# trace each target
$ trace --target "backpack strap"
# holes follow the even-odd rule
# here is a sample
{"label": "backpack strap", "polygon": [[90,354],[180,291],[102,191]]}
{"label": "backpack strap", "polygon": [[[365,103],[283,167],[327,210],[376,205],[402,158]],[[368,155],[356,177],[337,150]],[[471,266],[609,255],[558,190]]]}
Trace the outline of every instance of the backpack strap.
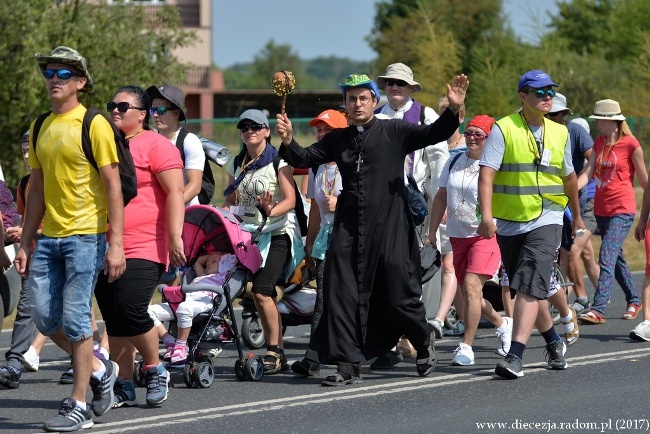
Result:
{"label": "backpack strap", "polygon": [[462,152],[457,154],[456,154],[450,163],[449,168],[449,172],[450,174],[453,167],[457,161],[461,156],[463,154]]}
{"label": "backpack strap", "polygon": [[104,116],[101,112],[96,109],[88,108],[84,116],[82,124],[82,147],[84,154],[91,165],[93,166],[95,170],[99,172],[99,168],[98,167],[92,151],[92,145],[90,135],[90,126],[95,116],[100,115]]}
{"label": "backpack strap", "polygon": [[48,112],[41,114],[36,120],[34,124],[33,131],[31,136],[33,145],[34,153],[36,153],[36,146],[39,133],[44,121],[52,112],[53,111],[48,111]]}
{"label": "backpack strap", "polygon": [[176,141],[176,147],[179,149],[180,153],[183,163],[184,166],[185,164],[185,160],[184,143],[185,139],[188,135],[189,131],[183,128],[181,128],[178,133]]}

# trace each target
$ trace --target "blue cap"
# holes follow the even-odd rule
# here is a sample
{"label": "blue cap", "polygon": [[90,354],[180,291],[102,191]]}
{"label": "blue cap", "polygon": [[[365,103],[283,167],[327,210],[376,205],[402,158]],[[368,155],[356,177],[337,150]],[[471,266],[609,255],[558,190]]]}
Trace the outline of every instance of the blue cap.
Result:
{"label": "blue cap", "polygon": [[520,78],[517,90],[519,92],[526,86],[537,89],[549,86],[553,86],[558,87],[559,85],[553,81],[549,75],[543,71],[539,70],[531,70],[526,73]]}
{"label": "blue cap", "polygon": [[367,88],[372,92],[374,97],[378,99],[380,98],[380,92],[379,88],[375,82],[370,79],[367,75],[363,74],[351,74],[347,76],[343,84],[339,83],[343,94],[345,96],[346,91],[351,88],[360,87]]}

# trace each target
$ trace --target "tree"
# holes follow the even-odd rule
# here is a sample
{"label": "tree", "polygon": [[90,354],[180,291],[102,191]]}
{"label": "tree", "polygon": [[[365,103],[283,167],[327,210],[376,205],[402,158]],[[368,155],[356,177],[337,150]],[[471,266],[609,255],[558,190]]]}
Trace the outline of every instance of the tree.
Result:
{"label": "tree", "polygon": [[190,45],[197,39],[194,33],[182,29],[177,9],[173,7],[162,7],[156,13],[148,14],[147,9],[132,3],[111,5],[81,0],[54,3],[50,0],[25,0],[18,2],[0,2],[0,28],[4,29],[0,48],[0,74],[3,78],[0,88],[0,130],[5,140],[0,144],[2,165],[9,185],[15,185],[23,167],[18,146],[19,138],[39,114],[51,108],[40,72],[34,58],[35,53],[48,53],[59,44],[76,48],[87,60],[90,73],[95,83],[95,88],[91,93],[82,97],[82,102],[87,106],[103,107],[120,86],[134,84],[142,87],[165,82],[184,83],[187,66],[170,54],[174,49]]}
{"label": "tree", "polygon": [[385,65],[397,62],[405,63],[412,69],[415,79],[423,85],[423,91],[418,96],[418,100],[423,104],[435,107],[440,96],[445,94],[445,86],[453,76],[460,72],[460,61],[458,53],[459,47],[452,34],[436,23],[432,15],[423,8],[418,6],[418,8],[407,12],[405,16],[393,18],[388,27],[376,37],[375,41],[379,54],[378,64]]}

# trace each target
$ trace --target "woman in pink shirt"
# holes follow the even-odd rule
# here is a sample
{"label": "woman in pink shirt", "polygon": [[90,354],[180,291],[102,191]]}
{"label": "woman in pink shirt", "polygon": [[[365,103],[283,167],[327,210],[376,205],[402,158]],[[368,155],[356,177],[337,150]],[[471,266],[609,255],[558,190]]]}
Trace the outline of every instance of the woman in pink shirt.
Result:
{"label": "woman in pink shirt", "polygon": [[183,167],[179,151],[167,138],[150,130],[148,126],[151,103],[149,98],[140,87],[127,86],[118,90],[112,101],[107,104],[107,108],[115,125],[126,134],[136,169],[137,183],[137,196],[128,203],[124,210],[124,227],[123,246],[126,259],[126,270],[119,279],[109,283],[107,276],[99,275],[95,293],[105,323],[109,341],[111,358],[119,365],[119,375],[114,386],[114,407],[137,405],[134,386],[131,381],[136,348],[143,358],[142,373],[147,384],[146,403],[152,406],[159,404],[167,398],[169,375],[159,360],[157,331],[148,313],[148,307],[158,281],[168,263],[179,268],[185,261],[181,236],[184,215],[183,188]]}
{"label": "woman in pink shirt", "polygon": [[592,119],[596,119],[596,126],[602,135],[596,138],[589,161],[580,175],[578,180],[579,188],[584,187],[589,179],[594,178],[596,186],[596,192],[594,200],[594,212],[602,241],[599,256],[600,274],[593,304],[589,312],[579,315],[578,319],[583,323],[592,324],[602,324],[606,322],[605,309],[611,298],[615,278],[625,293],[627,304],[627,308],[623,315],[623,319],[635,319],[641,309],[640,300],[635,291],[632,275],[625,260],[622,248],[624,240],[633,223],[636,211],[636,205],[633,182],[636,173],[639,184],[645,189],[648,179],[642,148],[632,133],[622,113],[618,102],[608,99],[596,102]]}

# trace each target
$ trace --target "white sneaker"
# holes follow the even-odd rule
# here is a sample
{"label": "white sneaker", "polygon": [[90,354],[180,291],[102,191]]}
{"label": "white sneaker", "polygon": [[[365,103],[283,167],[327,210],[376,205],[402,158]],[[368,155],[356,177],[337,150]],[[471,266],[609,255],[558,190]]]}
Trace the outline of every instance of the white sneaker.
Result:
{"label": "white sneaker", "polygon": [[39,363],[40,359],[34,347],[30,346],[27,352],[23,353],[23,360],[22,362],[25,369],[31,372],[37,372],[39,368]]}
{"label": "white sneaker", "polygon": [[637,325],[634,329],[630,332],[629,337],[634,340],[641,341],[650,341],[650,320],[646,320]]}
{"label": "white sneaker", "polygon": [[452,365],[457,366],[467,366],[474,365],[474,354],[471,346],[468,345],[461,342],[456,350],[454,350],[455,355],[452,360]]}
{"label": "white sneaker", "polygon": [[496,351],[500,356],[505,357],[509,351],[511,344],[513,324],[513,319],[509,317],[503,317],[505,323],[500,327],[496,329],[496,334],[499,340],[499,343]]}

